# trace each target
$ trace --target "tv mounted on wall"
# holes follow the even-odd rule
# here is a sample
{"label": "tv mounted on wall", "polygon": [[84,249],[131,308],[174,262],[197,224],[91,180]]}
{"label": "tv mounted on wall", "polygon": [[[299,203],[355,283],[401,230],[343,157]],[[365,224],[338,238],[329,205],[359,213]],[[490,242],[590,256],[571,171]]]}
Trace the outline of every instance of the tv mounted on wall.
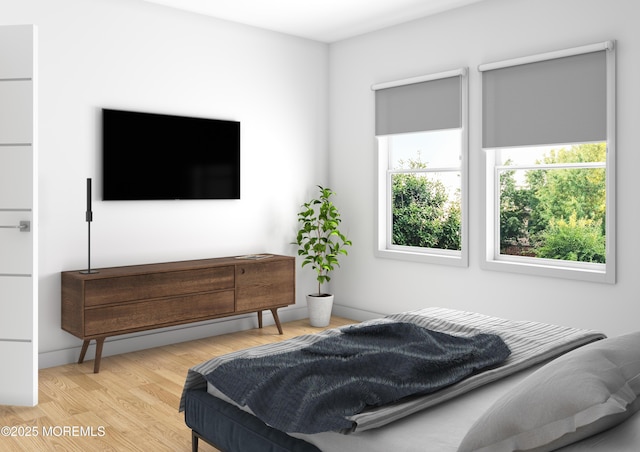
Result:
{"label": "tv mounted on wall", "polygon": [[103,153],[103,200],[162,200],[195,199],[240,199],[240,122],[232,121],[108,109],[102,109]]}

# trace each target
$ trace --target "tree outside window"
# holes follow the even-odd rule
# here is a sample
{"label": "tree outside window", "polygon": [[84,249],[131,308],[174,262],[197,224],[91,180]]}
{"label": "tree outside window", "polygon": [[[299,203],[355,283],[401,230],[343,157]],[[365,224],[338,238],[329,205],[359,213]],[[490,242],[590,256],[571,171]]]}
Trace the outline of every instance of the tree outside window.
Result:
{"label": "tree outside window", "polygon": [[[510,151],[501,151],[502,165],[498,166],[500,190],[499,197],[500,255],[518,256],[604,264],[606,259],[606,143],[580,144],[558,148],[517,149]],[[532,163],[528,162],[536,152],[539,156]]]}
{"label": "tree outside window", "polygon": [[415,249],[459,252],[462,248],[461,187],[461,131],[457,129],[437,131],[423,132],[389,137],[389,167],[388,171],[390,228],[389,247],[402,249],[406,247]]}

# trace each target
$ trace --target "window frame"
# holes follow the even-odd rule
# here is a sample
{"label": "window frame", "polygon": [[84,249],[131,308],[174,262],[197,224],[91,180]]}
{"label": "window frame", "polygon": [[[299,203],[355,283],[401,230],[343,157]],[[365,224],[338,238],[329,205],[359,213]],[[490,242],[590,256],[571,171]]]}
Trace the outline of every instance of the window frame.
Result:
{"label": "window frame", "polygon": [[[372,90],[381,89],[385,87],[458,76],[460,77],[460,125],[460,165],[454,169],[460,173],[461,245],[461,250],[450,250],[394,245],[392,243],[392,175],[397,173],[414,172],[432,172],[453,171],[452,167],[427,168],[418,170],[392,170],[391,165],[391,156],[389,140],[394,134],[374,137],[377,155],[376,202],[376,224],[374,253],[377,257],[444,265],[468,267],[468,119],[468,68],[461,68],[456,70],[371,86]],[[452,129],[437,129],[423,132],[432,132]]]}
{"label": "window frame", "polygon": [[[485,149],[483,180],[485,207],[483,211],[484,219],[482,223],[484,227],[483,235],[485,242],[485,248],[481,261],[481,267],[485,269],[531,275],[613,284],[616,280],[616,224],[615,165],[616,147],[615,124],[616,120],[615,41],[602,43],[510,61],[516,64],[546,60],[559,57],[567,51],[569,55],[606,50],[606,141],[607,152],[605,164],[606,190],[606,234],[605,238],[606,248],[606,264],[598,264],[520,256],[500,255],[500,179],[499,174],[501,166],[497,157],[500,149]],[[494,64],[478,67],[479,71],[488,70]],[[558,147],[582,143],[559,143]],[[586,164],[581,167],[591,167]]]}

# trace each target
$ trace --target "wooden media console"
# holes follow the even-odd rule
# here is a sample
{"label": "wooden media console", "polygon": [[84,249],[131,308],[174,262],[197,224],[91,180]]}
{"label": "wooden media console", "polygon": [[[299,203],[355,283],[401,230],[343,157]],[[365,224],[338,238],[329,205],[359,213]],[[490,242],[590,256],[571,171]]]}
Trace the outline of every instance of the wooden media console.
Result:
{"label": "wooden media console", "polygon": [[97,269],[97,273],[82,273],[78,271],[61,272],[62,300],[62,329],[84,340],[78,362],[82,364],[91,339],[96,341],[94,372],[99,372],[103,344],[106,337],[254,312],[258,314],[258,326],[262,328],[262,310],[268,310],[272,312],[278,331],[282,334],[277,308],[295,304],[295,259],[289,256],[269,255],[242,256]]}

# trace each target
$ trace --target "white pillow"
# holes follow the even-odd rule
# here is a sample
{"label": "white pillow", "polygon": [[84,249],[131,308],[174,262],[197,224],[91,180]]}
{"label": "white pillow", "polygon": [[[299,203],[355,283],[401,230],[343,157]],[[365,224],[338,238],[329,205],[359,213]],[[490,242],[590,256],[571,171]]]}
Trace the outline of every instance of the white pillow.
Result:
{"label": "white pillow", "polygon": [[495,402],[476,422],[467,433],[457,452],[549,451],[572,443],[612,427],[625,420],[640,409],[640,332],[598,341],[574,350],[552,361],[529,376],[518,385]]}

